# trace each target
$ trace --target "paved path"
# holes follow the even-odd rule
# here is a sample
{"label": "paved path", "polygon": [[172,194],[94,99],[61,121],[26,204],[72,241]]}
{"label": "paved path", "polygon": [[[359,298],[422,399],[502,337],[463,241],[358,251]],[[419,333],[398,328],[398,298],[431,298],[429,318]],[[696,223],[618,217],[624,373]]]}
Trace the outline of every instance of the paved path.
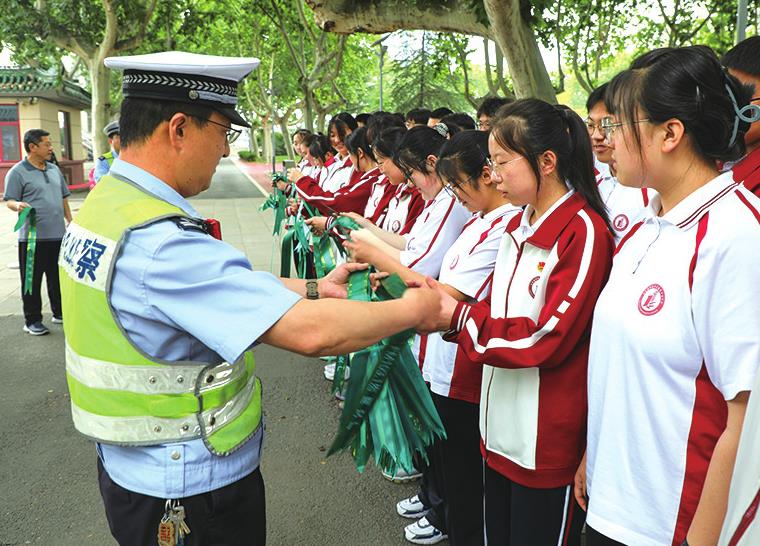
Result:
{"label": "paved path", "polygon": [[[51,335],[35,339],[21,332],[22,325],[18,270],[9,269],[5,264],[16,261],[16,245],[12,228],[16,215],[0,209],[0,344],[2,348],[0,392],[0,511],[0,545],[29,544],[64,546],[112,545],[97,488],[94,447],[72,429],[63,360],[63,337],[61,328],[51,324]],[[322,362],[263,346],[255,350],[262,379],[267,431],[262,467],[267,487],[269,545],[279,546],[402,545],[404,520],[394,514],[394,502],[412,493],[414,487],[394,485],[382,479],[374,467],[359,475],[346,455],[324,458],[336,429],[339,411],[321,374]],[[269,269],[271,247],[271,213],[257,211],[262,198],[251,196],[229,199],[228,185],[237,192],[257,194],[241,183],[242,177],[227,159],[218,171],[219,198],[195,198],[193,203],[202,214],[220,219],[225,240],[248,255],[256,269]],[[84,193],[72,198],[75,210],[81,203]]]}

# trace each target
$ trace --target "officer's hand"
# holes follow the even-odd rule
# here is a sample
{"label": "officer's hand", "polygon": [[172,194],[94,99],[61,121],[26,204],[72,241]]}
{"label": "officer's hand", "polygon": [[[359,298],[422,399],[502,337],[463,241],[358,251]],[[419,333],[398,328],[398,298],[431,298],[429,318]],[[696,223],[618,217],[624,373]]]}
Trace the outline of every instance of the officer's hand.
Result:
{"label": "officer's hand", "polygon": [[283,181],[278,179],[276,182],[276,187],[281,191],[285,191],[289,185],[287,182]]}
{"label": "officer's hand", "polygon": [[21,201],[20,201],[16,203],[16,211],[20,213],[21,212],[25,209],[27,208],[31,208],[31,205],[25,202]]}
{"label": "officer's hand", "polygon": [[295,182],[301,178],[303,177],[303,175],[301,171],[297,168],[292,168],[287,170],[287,177],[290,182]]}
{"label": "officer's hand", "polygon": [[416,283],[412,283],[412,287],[406,290],[402,298],[410,303],[410,311],[413,311],[418,319],[415,329],[420,333],[430,333],[442,329],[438,326],[441,313],[441,297],[440,292],[426,285],[416,285]]}
{"label": "officer's hand", "polygon": [[311,229],[312,233],[318,235],[322,235],[325,230],[327,219],[326,217],[319,216],[306,219],[305,222]]}
{"label": "officer's hand", "polygon": [[318,289],[320,298],[336,298],[345,299],[347,296],[347,286],[349,275],[354,272],[367,269],[368,264],[364,263],[345,263],[337,267],[326,276],[318,281]]}

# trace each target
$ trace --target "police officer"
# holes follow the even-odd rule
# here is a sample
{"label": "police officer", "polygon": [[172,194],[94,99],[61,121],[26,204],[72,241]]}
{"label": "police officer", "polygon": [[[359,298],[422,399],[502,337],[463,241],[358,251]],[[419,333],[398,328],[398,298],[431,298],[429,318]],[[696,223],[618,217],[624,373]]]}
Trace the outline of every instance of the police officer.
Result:
{"label": "police officer", "polygon": [[119,157],[121,147],[119,121],[117,120],[109,123],[103,130],[108,139],[110,150],[97,159],[94,171],[94,176],[96,183],[99,182],[102,176],[108,173],[115,159]]}
{"label": "police officer", "polygon": [[252,346],[261,342],[308,355],[344,354],[371,344],[395,332],[412,327],[425,331],[433,327],[430,317],[439,315],[440,299],[427,287],[409,289],[401,300],[377,303],[345,301],[347,274],[363,265],[344,265],[319,281],[278,279],[268,273],[256,272],[242,253],[209,235],[207,226],[187,199],[207,189],[219,160],[229,154],[229,142],[238,133],[230,124],[249,126],[235,110],[237,83],[258,65],[257,59],[218,57],[175,52],[105,59],[107,67],[124,71],[121,116],[122,153],[88,197],[67,232],[60,257],[66,340],[66,364],[75,428],[97,442],[99,483],[111,532],[121,545],[173,544],[174,537],[189,525],[185,544],[259,545],[265,543],[264,487],[259,466],[262,439],[260,383],[256,377]]}

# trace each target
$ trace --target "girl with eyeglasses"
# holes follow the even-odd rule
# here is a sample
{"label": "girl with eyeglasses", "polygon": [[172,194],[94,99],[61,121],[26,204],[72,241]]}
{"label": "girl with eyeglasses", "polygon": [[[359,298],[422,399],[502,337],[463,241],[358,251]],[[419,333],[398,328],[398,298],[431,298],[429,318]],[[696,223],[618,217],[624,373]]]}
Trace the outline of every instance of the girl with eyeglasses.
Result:
{"label": "girl with eyeglasses", "polygon": [[[433,467],[446,507],[446,528],[450,544],[472,546],[483,544],[482,481],[482,462],[478,430],[478,419],[482,368],[471,363],[455,343],[444,341],[439,333],[428,336],[424,361],[423,374],[430,387],[433,399],[446,430],[447,438],[430,453],[436,459]],[[442,180],[446,191],[452,192],[473,215],[444,256],[439,278],[442,287],[457,300],[475,302],[488,297],[497,252],[506,223],[521,210],[510,204],[492,179],[488,156],[488,133],[471,130],[456,134],[444,144],[435,166],[436,175]],[[425,276],[403,266],[381,251],[365,243],[357,242],[346,245],[359,260],[371,263],[380,271],[398,273],[407,281],[425,283]],[[418,494],[399,502],[398,512],[406,516],[423,515],[425,507]],[[426,519],[415,525],[420,529],[408,534],[419,536],[428,527]]]}
{"label": "girl with eyeglasses", "polygon": [[594,156],[596,180],[601,197],[607,208],[608,217],[612,228],[616,243],[620,241],[632,226],[637,222],[648,202],[652,191],[645,188],[632,188],[621,185],[615,176],[615,167],[612,161],[612,145],[607,141],[602,123],[610,117],[604,102],[604,97],[608,84],[603,84],[592,92],[589,96],[586,104],[588,115],[586,122]]}
{"label": "girl with eyeglasses", "polygon": [[487,543],[505,545],[579,544],[583,517],[572,496],[573,477],[584,450],[586,422],[586,369],[592,310],[611,268],[613,241],[595,179],[590,142],[584,121],[567,107],[552,105],[537,99],[522,99],[502,107],[489,137],[492,174],[498,188],[511,203],[526,208],[508,222],[497,256],[490,296],[480,303],[458,302],[442,290],[443,310],[439,327],[449,330],[444,338],[455,342],[473,366],[482,366],[479,431],[484,462],[484,514]]}
{"label": "girl with eyeglasses", "polygon": [[659,193],[649,203],[644,220],[633,227],[617,248],[612,271],[594,311],[588,370],[588,441],[586,461],[579,466],[575,496],[583,505],[588,492],[587,545],[716,545],[725,510],[729,483],[748,395],[760,363],[760,292],[756,278],[760,267],[760,201],[727,173],[720,174],[716,164],[740,159],[745,149],[743,136],[749,125],[741,119],[751,96],[748,90],[724,70],[709,47],[694,46],[662,51],[640,68],[626,70],[613,78],[606,96],[607,107],[616,120],[607,124],[607,137],[614,145],[613,158],[621,184],[637,187],[642,182]]}

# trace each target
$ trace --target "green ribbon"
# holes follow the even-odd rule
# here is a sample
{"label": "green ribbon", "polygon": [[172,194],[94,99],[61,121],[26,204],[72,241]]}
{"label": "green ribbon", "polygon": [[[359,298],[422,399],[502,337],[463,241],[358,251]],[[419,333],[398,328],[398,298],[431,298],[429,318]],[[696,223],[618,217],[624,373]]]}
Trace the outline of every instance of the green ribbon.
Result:
{"label": "green ribbon", "polygon": [[[427,461],[426,449],[438,438],[445,438],[445,431],[412,353],[410,343],[415,331],[408,330],[389,337],[370,347],[353,354],[351,358],[351,374],[348,384],[343,412],[340,419],[339,429],[327,456],[349,448],[358,471],[363,471],[370,457],[374,457],[377,465],[393,475],[400,469],[413,472],[415,455]],[[371,299],[381,301],[399,298],[407,288],[401,277],[395,274],[383,280]],[[369,293],[369,271],[353,273],[356,294]],[[364,289],[358,288],[364,282]]]}
{"label": "green ribbon", "polygon": [[29,222],[28,236],[27,241],[26,258],[23,288],[23,294],[28,295],[32,294],[33,284],[34,261],[35,255],[37,238],[36,219],[36,213],[34,207],[27,207],[20,212],[14,231],[20,230],[28,218]]}

